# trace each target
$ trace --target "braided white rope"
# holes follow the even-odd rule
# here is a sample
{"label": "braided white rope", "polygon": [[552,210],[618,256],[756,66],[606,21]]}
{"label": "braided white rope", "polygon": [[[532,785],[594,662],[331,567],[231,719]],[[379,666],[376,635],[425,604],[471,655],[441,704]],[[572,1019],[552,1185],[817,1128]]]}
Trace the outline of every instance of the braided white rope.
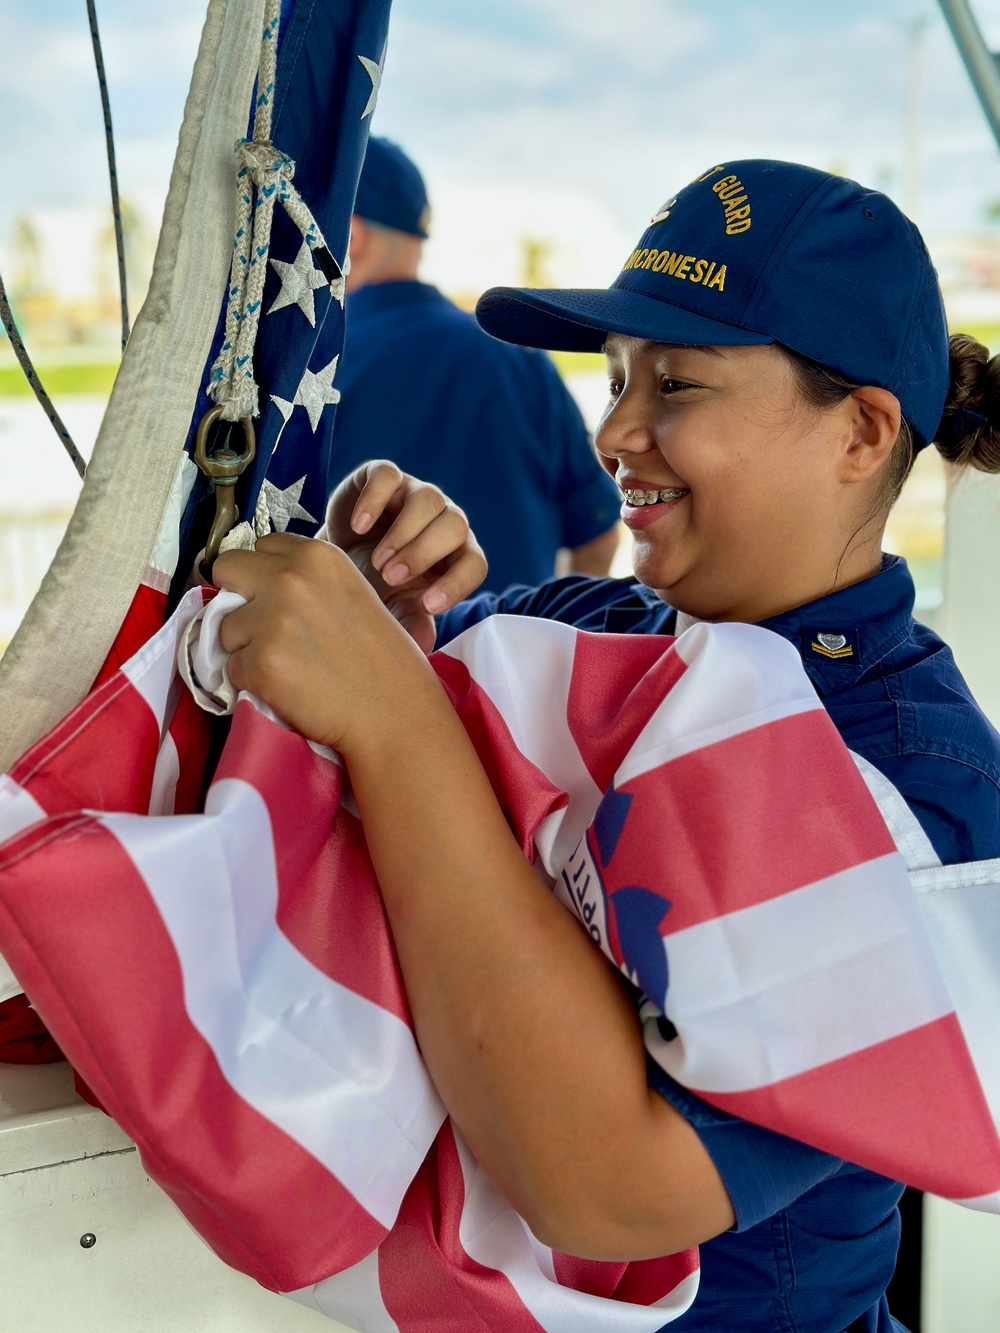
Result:
{"label": "braided white rope", "polygon": [[257,498],[253,523],[255,537],[260,538],[269,534],[271,530],[271,517],[264,486],[262,487]]}
{"label": "braided white rope", "polygon": [[296,164],[272,144],[271,135],[281,0],[267,0],[260,52],[257,99],[252,139],[239,139],[235,146],[238,169],[236,179],[236,220],[224,342],[211,372],[207,393],[222,409],[222,417],[230,422],[259,415],[259,396],[253,368],[253,356],[257,337],[275,204],[280,202],[312,251],[326,249],[325,240],[308,207],[291,182]]}

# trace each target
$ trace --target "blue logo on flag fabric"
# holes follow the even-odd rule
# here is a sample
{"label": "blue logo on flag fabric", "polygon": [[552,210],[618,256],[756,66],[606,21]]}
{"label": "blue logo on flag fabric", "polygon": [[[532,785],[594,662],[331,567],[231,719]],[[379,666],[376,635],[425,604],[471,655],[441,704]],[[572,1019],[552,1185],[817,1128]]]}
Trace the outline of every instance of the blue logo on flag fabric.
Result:
{"label": "blue logo on flag fabric", "polygon": [[642,886],[631,884],[609,889],[607,872],[624,832],[634,797],[611,787],[603,798],[593,821],[594,868],[598,876],[605,906],[609,947],[622,970],[651,999],[663,1009],[669,982],[669,968],[660,926],[671,905],[670,901],[654,891]]}

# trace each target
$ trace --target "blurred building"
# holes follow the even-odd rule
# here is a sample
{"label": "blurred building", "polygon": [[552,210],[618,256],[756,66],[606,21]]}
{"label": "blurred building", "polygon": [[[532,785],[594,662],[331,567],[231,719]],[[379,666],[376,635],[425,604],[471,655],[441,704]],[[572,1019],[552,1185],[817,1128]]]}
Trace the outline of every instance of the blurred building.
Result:
{"label": "blurred building", "polygon": [[[44,356],[54,349],[109,349],[111,356],[120,341],[120,303],[117,255],[113,221],[107,208],[34,209],[18,216],[0,251],[0,267],[18,327],[30,350],[37,349]],[[151,270],[159,221],[139,200],[123,199],[121,205],[130,309],[134,314],[144,298]]]}
{"label": "blurred building", "polygon": [[951,330],[972,333],[993,344],[991,350],[998,350],[996,344],[1000,336],[1000,228],[979,233],[936,234],[927,239],[939,275]]}

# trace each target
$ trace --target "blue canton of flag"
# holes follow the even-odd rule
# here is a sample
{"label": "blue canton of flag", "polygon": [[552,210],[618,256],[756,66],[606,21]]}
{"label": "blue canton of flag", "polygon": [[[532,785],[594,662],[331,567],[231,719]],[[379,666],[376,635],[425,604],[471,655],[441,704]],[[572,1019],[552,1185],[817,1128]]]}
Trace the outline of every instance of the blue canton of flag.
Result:
{"label": "blue canton of flag", "polygon": [[[236,487],[240,517],[251,518],[262,490],[274,530],[312,534],[323,519],[332,418],[339,395],[334,381],[345,334],[343,278],[354,199],[385,58],[390,0],[283,0],[275,84],[272,135],[274,146],[295,162],[294,185],[316,220],[327,248],[311,250],[282,208],[275,208],[253,372],[260,389],[255,459]],[[179,595],[210,527],[216,506],[210,482],[199,474],[181,522],[179,563],[172,594]],[[204,373],[186,447],[191,452],[199,422],[213,405],[205,389],[225,336],[224,308]]]}

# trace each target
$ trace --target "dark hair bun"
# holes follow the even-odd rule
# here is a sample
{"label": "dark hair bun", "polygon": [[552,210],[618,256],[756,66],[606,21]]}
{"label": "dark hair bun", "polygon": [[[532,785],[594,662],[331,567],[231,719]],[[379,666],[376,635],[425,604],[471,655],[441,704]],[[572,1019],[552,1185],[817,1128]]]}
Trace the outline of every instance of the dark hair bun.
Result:
{"label": "dark hair bun", "polygon": [[958,465],[970,465],[984,472],[1000,473],[1000,357],[990,358],[988,348],[969,335],[959,333],[950,336],[950,388],[935,441],[936,447],[945,459]]}

